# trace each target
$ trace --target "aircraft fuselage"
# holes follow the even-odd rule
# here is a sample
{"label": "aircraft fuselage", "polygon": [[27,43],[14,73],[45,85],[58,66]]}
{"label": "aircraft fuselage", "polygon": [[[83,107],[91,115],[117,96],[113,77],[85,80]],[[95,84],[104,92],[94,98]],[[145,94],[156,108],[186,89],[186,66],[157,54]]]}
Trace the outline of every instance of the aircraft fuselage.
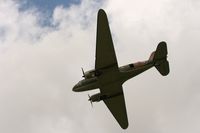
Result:
{"label": "aircraft fuselage", "polygon": [[[73,91],[78,92],[86,91],[100,88],[102,86],[110,84],[114,82],[119,82],[122,84],[126,81],[133,77],[134,77],[143,72],[149,69],[154,66],[154,62],[152,61],[145,61],[143,62],[139,62],[119,67],[118,72],[119,73],[114,72],[114,73],[107,68],[107,71],[104,70],[104,75],[111,75],[113,76],[108,76],[109,78],[103,81],[106,81],[104,82],[99,82],[102,80],[99,80],[101,77],[101,73],[102,75],[101,70],[97,70],[100,74],[98,75],[95,74],[95,70],[91,70],[87,72],[92,74],[89,75],[91,76],[87,76],[90,78],[86,78],[80,81],[73,87]],[[104,80],[105,78],[107,76],[104,76]]]}

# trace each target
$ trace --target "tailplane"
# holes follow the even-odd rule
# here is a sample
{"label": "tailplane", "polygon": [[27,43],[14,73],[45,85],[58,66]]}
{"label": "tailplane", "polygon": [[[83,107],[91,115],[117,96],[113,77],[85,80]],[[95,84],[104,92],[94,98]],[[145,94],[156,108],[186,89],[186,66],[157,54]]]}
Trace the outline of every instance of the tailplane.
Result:
{"label": "tailplane", "polygon": [[167,44],[164,42],[160,42],[157,47],[156,51],[153,52],[150,57],[149,60],[154,62],[155,63],[154,65],[158,71],[159,71],[161,75],[165,76],[168,75],[169,71],[169,62],[167,60],[167,53],[168,55],[167,48]]}

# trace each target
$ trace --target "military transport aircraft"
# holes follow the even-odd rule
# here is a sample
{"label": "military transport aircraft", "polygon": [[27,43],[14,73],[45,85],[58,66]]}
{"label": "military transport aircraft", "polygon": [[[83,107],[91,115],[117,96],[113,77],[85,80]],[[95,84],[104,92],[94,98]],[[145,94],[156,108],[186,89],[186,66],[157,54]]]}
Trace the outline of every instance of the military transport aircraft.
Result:
{"label": "military transport aircraft", "polygon": [[98,12],[97,25],[96,48],[96,52],[95,69],[85,72],[82,70],[84,79],[80,81],[73,87],[73,91],[78,92],[91,90],[100,88],[100,93],[94,94],[96,95],[89,96],[89,100],[92,104],[92,102],[98,102],[103,100],[106,105],[121,127],[121,128],[126,129],[128,126],[128,122],[127,113],[126,109],[122,84],[129,79],[149,69],[154,66],[159,71],[161,75],[166,76],[169,72],[169,64],[167,60],[167,46],[165,42],[160,42],[157,47],[156,51],[151,54],[149,60],[141,62],[133,63],[120,67],[118,65],[113,44],[106,14],[104,10],[100,9]]}

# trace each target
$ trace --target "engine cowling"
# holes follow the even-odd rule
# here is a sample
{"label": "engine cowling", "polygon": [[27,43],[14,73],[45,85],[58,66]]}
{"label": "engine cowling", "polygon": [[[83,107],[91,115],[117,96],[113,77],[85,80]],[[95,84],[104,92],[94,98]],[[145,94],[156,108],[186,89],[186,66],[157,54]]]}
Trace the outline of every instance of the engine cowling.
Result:
{"label": "engine cowling", "polygon": [[93,70],[89,71],[85,72],[85,73],[83,77],[87,78],[86,79],[95,77],[95,72],[96,71]]}
{"label": "engine cowling", "polygon": [[107,95],[103,95],[100,93],[99,93],[92,95],[90,98],[90,95],[88,100],[92,102],[98,102],[104,99],[108,98],[108,96]]}
{"label": "engine cowling", "polygon": [[116,97],[124,94],[122,93],[124,92],[118,92],[113,94],[108,94],[104,95],[106,94],[103,95],[100,93],[95,94],[91,96],[87,95],[89,96],[89,99],[88,99],[91,103],[92,105],[92,102],[99,102],[99,101],[111,98]]}
{"label": "engine cowling", "polygon": [[97,70],[89,70],[91,71],[83,72],[83,77],[87,79],[90,78],[92,78],[96,76],[100,76],[101,72]]}

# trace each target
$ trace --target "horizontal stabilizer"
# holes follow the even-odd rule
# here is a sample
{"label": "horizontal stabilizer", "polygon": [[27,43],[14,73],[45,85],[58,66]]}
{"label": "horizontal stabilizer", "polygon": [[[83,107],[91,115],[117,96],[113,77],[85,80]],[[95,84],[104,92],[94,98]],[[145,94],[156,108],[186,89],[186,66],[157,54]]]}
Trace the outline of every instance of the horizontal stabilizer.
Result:
{"label": "horizontal stabilizer", "polygon": [[160,63],[155,65],[156,69],[160,72],[160,74],[164,76],[168,75],[169,71],[169,62],[166,60],[162,61],[160,61]]}

